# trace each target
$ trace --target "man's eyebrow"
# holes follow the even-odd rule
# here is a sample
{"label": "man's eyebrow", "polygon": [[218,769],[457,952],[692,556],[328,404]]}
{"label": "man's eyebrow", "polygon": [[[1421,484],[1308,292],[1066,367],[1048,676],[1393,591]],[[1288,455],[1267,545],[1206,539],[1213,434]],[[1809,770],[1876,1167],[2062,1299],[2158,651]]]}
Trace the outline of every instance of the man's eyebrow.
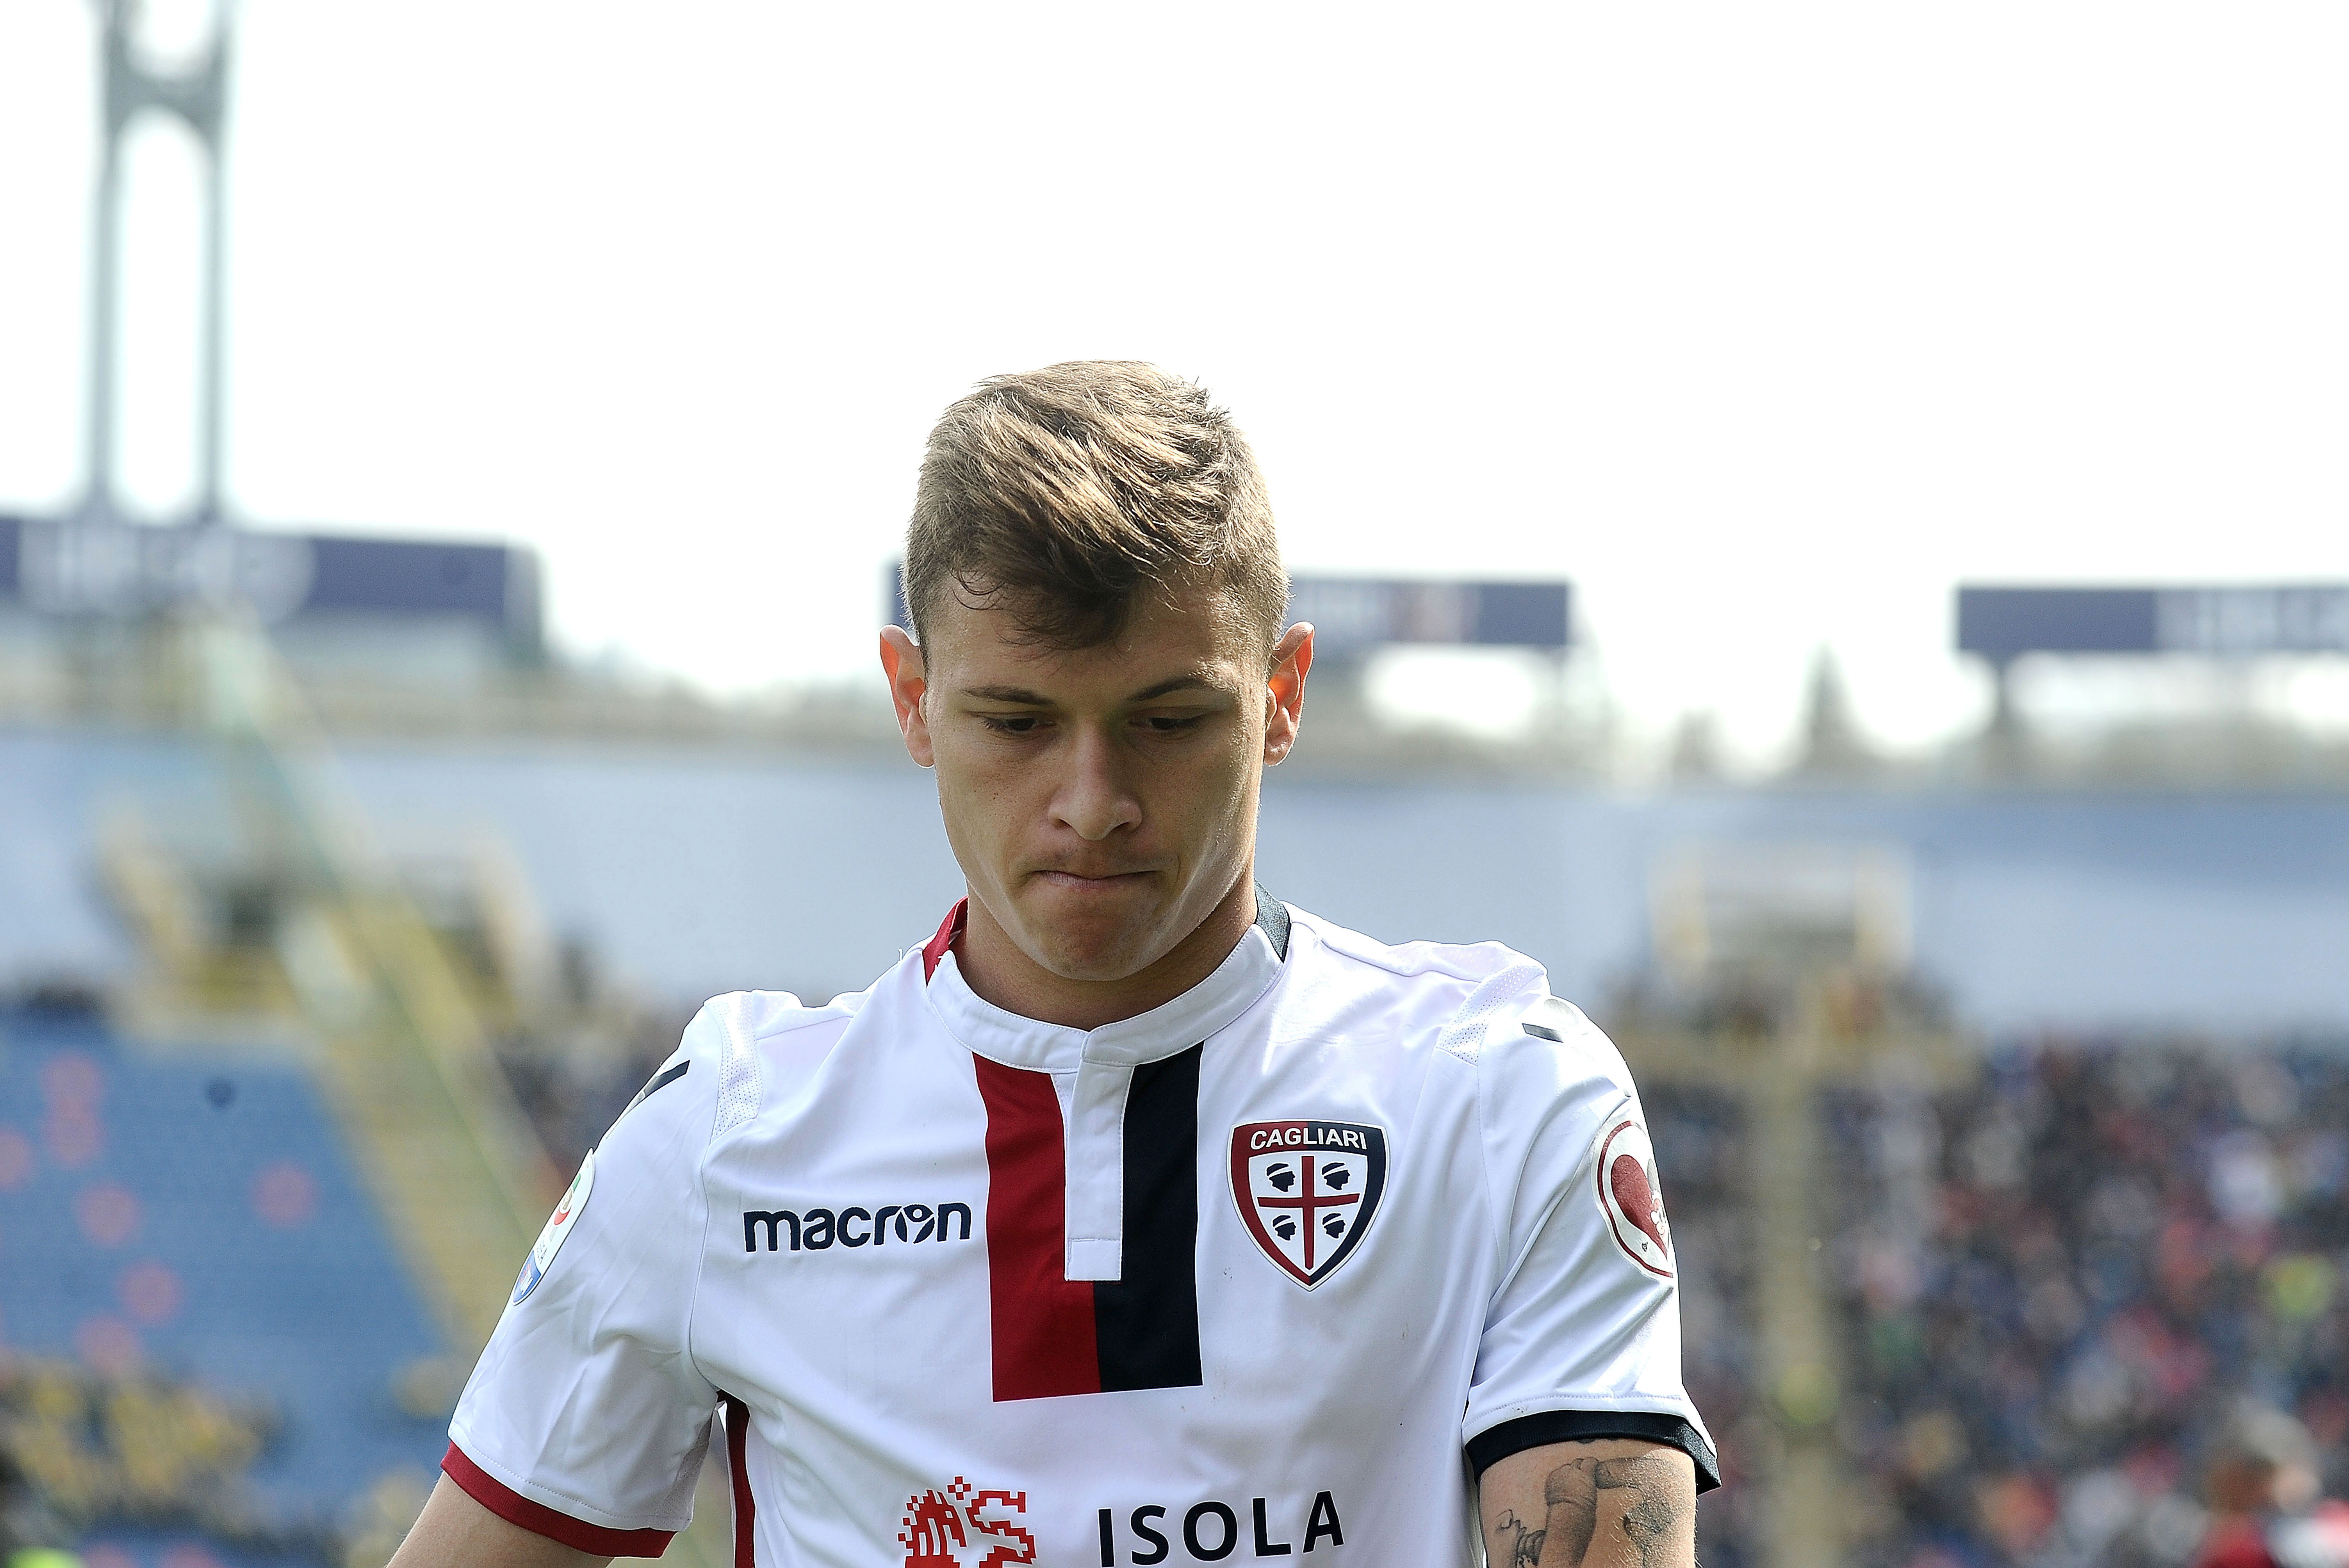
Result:
{"label": "man's eyebrow", "polygon": [[[1053,699],[1030,689],[1009,686],[987,686],[964,688],[963,694],[966,697],[1016,706],[1053,707]],[[1134,694],[1125,700],[1132,703],[1148,702],[1180,691],[1194,690],[1216,691],[1221,689],[1204,676],[1193,673],[1169,678]]]}
{"label": "man's eyebrow", "polygon": [[1180,691],[1195,689],[1216,691],[1221,688],[1199,674],[1189,674],[1163,681],[1133,695],[1128,700],[1132,702],[1146,702]]}

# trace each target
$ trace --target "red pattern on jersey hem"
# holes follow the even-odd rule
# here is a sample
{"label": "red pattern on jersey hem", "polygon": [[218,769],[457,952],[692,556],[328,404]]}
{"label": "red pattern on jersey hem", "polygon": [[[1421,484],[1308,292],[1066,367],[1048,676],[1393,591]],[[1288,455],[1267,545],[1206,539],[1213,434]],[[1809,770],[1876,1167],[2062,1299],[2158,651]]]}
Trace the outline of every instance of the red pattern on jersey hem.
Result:
{"label": "red pattern on jersey hem", "polygon": [[730,1396],[725,1396],[725,1423],[733,1506],[734,1568],[755,1568],[755,1502],[746,1466],[749,1412],[744,1402]]}
{"label": "red pattern on jersey hem", "polygon": [[445,1474],[476,1501],[506,1522],[574,1549],[597,1555],[657,1558],[665,1553],[676,1532],[650,1528],[622,1530],[591,1524],[520,1495],[484,1471],[452,1441],[440,1465]]}

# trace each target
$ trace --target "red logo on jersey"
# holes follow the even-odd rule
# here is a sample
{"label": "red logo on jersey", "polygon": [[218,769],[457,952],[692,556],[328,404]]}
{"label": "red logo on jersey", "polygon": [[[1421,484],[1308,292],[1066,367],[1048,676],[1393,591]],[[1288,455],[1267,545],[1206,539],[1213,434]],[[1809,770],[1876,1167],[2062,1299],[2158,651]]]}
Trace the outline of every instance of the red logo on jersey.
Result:
{"label": "red logo on jersey", "polygon": [[1289,1120],[1243,1124],[1233,1130],[1230,1148],[1230,1186],[1243,1222],[1266,1255],[1299,1284],[1311,1290],[1357,1251],[1380,1205],[1387,1178],[1388,1150],[1385,1130],[1371,1125],[1320,1120]]}
{"label": "red logo on jersey", "polygon": [[1610,1130],[1601,1143],[1598,1162],[1599,1200],[1618,1245],[1640,1267],[1661,1277],[1671,1278],[1673,1272],[1669,1224],[1655,1172],[1654,1154],[1646,1131],[1636,1120],[1625,1119]]}
{"label": "red logo on jersey", "polygon": [[945,1491],[931,1489],[909,1497],[897,1541],[905,1548],[905,1568],[999,1568],[1034,1563],[1036,1556],[1034,1536],[1005,1515],[1025,1514],[1026,1493],[978,1489],[958,1475]]}

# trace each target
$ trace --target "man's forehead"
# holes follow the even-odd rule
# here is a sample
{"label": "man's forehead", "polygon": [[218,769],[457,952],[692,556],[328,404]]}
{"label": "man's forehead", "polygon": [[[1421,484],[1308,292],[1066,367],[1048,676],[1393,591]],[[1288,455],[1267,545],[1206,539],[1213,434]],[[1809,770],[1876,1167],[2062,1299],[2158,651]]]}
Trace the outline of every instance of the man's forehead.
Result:
{"label": "man's forehead", "polygon": [[1050,696],[1081,693],[1127,699],[1184,688],[1237,689],[1245,683],[1246,634],[1211,603],[1185,608],[1139,603],[1115,639],[1077,649],[1057,648],[1025,633],[1019,617],[996,607],[976,607],[949,599],[926,627],[926,654],[931,683],[961,691],[1014,688]]}

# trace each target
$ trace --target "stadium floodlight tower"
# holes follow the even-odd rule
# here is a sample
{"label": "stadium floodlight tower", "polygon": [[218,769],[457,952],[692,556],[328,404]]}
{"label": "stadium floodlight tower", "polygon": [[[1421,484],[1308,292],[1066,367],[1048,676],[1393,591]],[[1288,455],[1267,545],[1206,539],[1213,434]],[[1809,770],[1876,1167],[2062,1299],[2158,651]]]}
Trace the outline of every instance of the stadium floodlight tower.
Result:
{"label": "stadium floodlight tower", "polygon": [[142,112],[154,111],[176,117],[202,141],[205,154],[205,232],[202,296],[198,489],[192,521],[218,522],[222,512],[225,212],[222,138],[232,36],[232,0],[211,0],[209,36],[191,67],[161,69],[149,59],[140,36],[144,0],[98,0],[102,36],[101,111],[103,138],[98,161],[91,264],[87,494],[83,515],[101,520],[116,516],[113,480],[121,215],[121,156],[129,129]]}

